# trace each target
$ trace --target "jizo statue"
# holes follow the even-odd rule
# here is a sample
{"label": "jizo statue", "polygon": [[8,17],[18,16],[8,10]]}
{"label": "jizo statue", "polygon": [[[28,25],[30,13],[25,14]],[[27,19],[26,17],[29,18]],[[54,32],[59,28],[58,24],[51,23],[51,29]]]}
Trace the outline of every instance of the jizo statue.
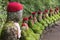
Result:
{"label": "jizo statue", "polygon": [[23,10],[23,5],[17,2],[9,2],[9,4],[7,6],[7,18],[6,22],[3,27],[2,29],[1,36],[1,40],[19,40],[21,36],[21,31],[20,26],[18,22],[21,21]]}

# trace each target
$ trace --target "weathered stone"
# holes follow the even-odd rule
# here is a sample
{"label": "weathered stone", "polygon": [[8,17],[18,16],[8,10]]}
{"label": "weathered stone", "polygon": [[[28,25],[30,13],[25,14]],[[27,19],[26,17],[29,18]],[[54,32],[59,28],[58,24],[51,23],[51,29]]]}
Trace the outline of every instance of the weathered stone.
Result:
{"label": "weathered stone", "polygon": [[18,31],[16,25],[15,27],[14,22],[9,22],[5,24],[2,30],[1,35],[1,40],[18,40],[17,35]]}

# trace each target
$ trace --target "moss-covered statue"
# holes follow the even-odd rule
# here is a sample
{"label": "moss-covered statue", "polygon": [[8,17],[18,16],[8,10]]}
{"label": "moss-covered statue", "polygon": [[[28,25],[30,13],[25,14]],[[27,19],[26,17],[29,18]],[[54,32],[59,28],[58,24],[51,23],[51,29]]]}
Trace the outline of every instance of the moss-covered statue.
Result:
{"label": "moss-covered statue", "polygon": [[28,24],[30,28],[35,32],[33,33],[37,33],[41,35],[42,33],[42,28],[41,30],[42,24],[40,24],[37,20],[36,16],[36,12],[32,12],[32,14],[31,18],[29,18]]}
{"label": "moss-covered statue", "polygon": [[[60,19],[59,7],[56,7],[54,12],[56,16],[57,20]],[[57,17],[58,17],[58,18],[57,19]]]}
{"label": "moss-covered statue", "polygon": [[22,35],[21,40],[38,40],[39,39],[39,35],[34,33],[32,29],[30,27],[29,29],[28,22],[28,18],[26,17],[23,18],[22,29],[22,33],[21,31]]}
{"label": "moss-covered statue", "polygon": [[9,2],[9,4],[7,6],[7,18],[6,22],[3,27],[2,29],[1,36],[0,40],[19,40],[21,36],[21,30],[18,22],[19,22],[22,17],[23,7],[23,5],[17,2]]}

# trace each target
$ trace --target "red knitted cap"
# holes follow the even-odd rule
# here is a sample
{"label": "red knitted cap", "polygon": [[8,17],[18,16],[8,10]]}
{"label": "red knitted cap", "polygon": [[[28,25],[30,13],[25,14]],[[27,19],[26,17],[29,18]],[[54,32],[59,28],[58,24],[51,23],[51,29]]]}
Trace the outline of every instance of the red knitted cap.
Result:
{"label": "red knitted cap", "polygon": [[32,19],[32,16],[29,16],[29,19]]}
{"label": "red knitted cap", "polygon": [[46,8],[43,13],[44,14],[46,14],[48,11]]}
{"label": "red knitted cap", "polygon": [[37,12],[32,12],[32,15],[35,15],[36,13]]}
{"label": "red knitted cap", "polygon": [[23,27],[27,29],[29,28],[27,23],[22,23],[22,27]]}
{"label": "red knitted cap", "polygon": [[29,18],[25,17],[24,16],[23,21],[27,21],[28,19]]}
{"label": "red knitted cap", "polygon": [[9,2],[8,6],[7,7],[7,11],[10,12],[16,12],[20,10],[23,10],[23,5],[17,2]]}
{"label": "red knitted cap", "polygon": [[45,10],[46,14],[48,11],[46,8]]}
{"label": "red knitted cap", "polygon": [[56,13],[59,9],[57,6],[55,9],[55,11]]}

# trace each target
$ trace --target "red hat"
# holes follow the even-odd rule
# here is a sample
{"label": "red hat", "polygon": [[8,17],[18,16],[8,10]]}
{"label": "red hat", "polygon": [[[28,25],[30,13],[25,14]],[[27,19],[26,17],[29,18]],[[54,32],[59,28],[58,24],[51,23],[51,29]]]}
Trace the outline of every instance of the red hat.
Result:
{"label": "red hat", "polygon": [[29,16],[29,19],[33,18],[31,17],[33,16]]}
{"label": "red hat", "polygon": [[55,9],[55,11],[56,13],[59,9],[57,6]]}
{"label": "red hat", "polygon": [[48,11],[46,8],[45,10],[46,14]]}
{"label": "red hat", "polygon": [[51,10],[50,8],[50,12],[53,12],[52,8]]}
{"label": "red hat", "polygon": [[10,12],[16,12],[20,10],[23,10],[23,5],[17,2],[9,2],[8,6],[7,7],[7,11]]}
{"label": "red hat", "polygon": [[32,12],[32,15],[35,15],[36,13],[37,12]]}
{"label": "red hat", "polygon": [[28,24],[24,23],[22,23],[22,27],[26,27],[27,30],[28,28]]}
{"label": "red hat", "polygon": [[43,11],[38,11],[38,14],[41,14],[42,12]]}
{"label": "red hat", "polygon": [[26,17],[22,19],[24,20],[22,21],[27,21],[29,19]]}

